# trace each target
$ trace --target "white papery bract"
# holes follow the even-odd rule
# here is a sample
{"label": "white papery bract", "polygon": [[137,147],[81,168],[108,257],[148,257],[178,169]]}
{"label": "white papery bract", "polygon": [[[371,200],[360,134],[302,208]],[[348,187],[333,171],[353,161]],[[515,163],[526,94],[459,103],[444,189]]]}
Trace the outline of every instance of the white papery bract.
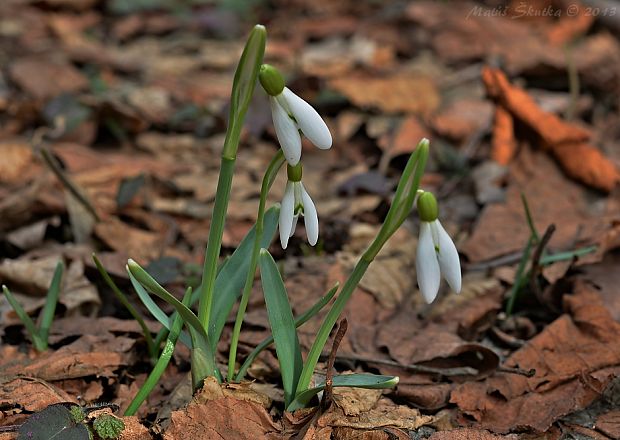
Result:
{"label": "white papery bract", "polygon": [[329,149],[332,144],[331,134],[325,122],[313,107],[289,89],[285,87],[278,96],[269,96],[270,103],[274,125],[277,137],[287,161],[291,166],[297,165],[301,157],[301,139],[299,130],[316,146],[321,149]]}
{"label": "white papery bract", "polygon": [[293,235],[300,214],[304,216],[305,227],[309,244],[313,246],[317,243],[319,231],[318,217],[315,205],[300,181],[294,182],[288,181],[282,201],[279,220],[279,231],[281,244],[283,249],[287,248],[289,238]]}
{"label": "white papery bract", "polygon": [[452,240],[438,220],[429,222],[425,221],[421,222],[419,239],[416,258],[416,269],[419,288],[426,302],[430,304],[436,298],[439,288],[441,276],[445,278],[452,290],[459,294],[461,287],[461,272],[459,256],[455,246]]}

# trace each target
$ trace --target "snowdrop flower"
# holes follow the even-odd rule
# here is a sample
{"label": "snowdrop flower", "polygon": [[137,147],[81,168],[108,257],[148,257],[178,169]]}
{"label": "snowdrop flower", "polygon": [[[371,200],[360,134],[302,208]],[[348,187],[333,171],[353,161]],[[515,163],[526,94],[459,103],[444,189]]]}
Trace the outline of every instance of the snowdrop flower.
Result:
{"label": "snowdrop flower", "polygon": [[321,149],[329,149],[332,144],[332,138],[329,129],[321,117],[313,107],[286,87],[282,75],[271,65],[263,64],[260,69],[259,78],[261,84],[269,96],[273,122],[278,140],[288,163],[293,167],[299,163],[301,155],[301,142],[300,131],[316,146]]}
{"label": "snowdrop flower", "polygon": [[441,276],[445,278],[452,290],[459,294],[461,287],[461,273],[459,256],[453,241],[442,226],[438,219],[438,211],[437,202],[433,194],[429,192],[422,192],[417,201],[417,206],[421,221],[419,240],[416,258],[416,269],[419,288],[426,302],[430,304],[436,298],[439,288]]}
{"label": "snowdrop flower", "polygon": [[287,248],[289,238],[293,235],[300,214],[304,216],[305,226],[309,244],[313,246],[317,243],[319,231],[318,217],[315,205],[301,182],[302,172],[302,167],[300,163],[295,166],[287,165],[288,180],[282,201],[279,219],[279,229],[281,245],[283,249]]}

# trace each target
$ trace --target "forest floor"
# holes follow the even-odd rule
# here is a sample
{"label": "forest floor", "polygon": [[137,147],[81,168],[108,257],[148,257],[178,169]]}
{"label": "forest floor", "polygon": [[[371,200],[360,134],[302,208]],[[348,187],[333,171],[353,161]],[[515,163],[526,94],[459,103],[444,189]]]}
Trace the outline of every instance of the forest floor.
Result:
{"label": "forest floor", "polygon": [[[463,289],[456,296],[443,284],[437,301],[427,306],[416,288],[415,255],[419,222],[414,213],[378,255],[344,312],[349,327],[337,352],[335,370],[398,375],[401,382],[391,391],[337,389],[331,407],[285,413],[276,352],[266,349],[249,370],[250,383],[219,385],[209,382],[193,397],[189,376],[189,350],[179,343],[165,375],[135,417],[125,417],[124,439],[280,439],[284,438],[349,439],[620,439],[620,90],[620,7],[545,0],[517,1],[493,8],[493,2],[321,0],[214,2],[159,0],[2,0],[0,8],[0,279],[34,317],[42,307],[57,261],[67,264],[48,350],[38,354],[5,297],[0,298],[0,425],[17,425],[52,403],[71,402],[87,405],[115,402],[120,417],[152,368],[140,328],[102,280],[90,256],[94,251],[134,304],[141,307],[124,269],[128,258],[136,260],[180,298],[186,284],[197,285],[210,224],[234,70],[247,35],[255,23],[265,24],[268,34],[265,61],[283,70],[289,87],[316,107],[331,129],[335,144],[326,152],[304,143],[304,185],[316,203],[320,221],[319,244],[310,248],[300,226],[284,252],[276,240],[269,249],[280,264],[295,314],[303,312],[336,283],[344,281],[382,223],[405,161],[422,137],[430,138],[431,154],[422,186],[438,195],[441,220],[462,255]],[[258,86],[241,140],[223,243],[224,254],[231,254],[255,221],[262,174],[278,146],[266,95]],[[240,360],[271,333],[258,278],[240,339]],[[302,349],[308,350],[321,322],[316,317],[298,330]],[[227,322],[217,356],[225,365],[234,316]],[[269,196],[270,205],[282,199],[286,176],[281,172]],[[90,210],[71,193],[70,185],[86,197]],[[50,152],[57,172],[42,158],[41,151]],[[315,373],[325,375],[325,357]],[[155,333],[160,325],[152,318],[148,323]],[[528,225],[524,199],[534,224]]]}

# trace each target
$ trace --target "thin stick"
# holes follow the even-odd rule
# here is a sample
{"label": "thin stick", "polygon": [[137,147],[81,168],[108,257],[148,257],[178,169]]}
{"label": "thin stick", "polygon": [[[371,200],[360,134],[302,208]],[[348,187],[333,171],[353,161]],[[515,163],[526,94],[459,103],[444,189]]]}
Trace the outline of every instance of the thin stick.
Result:
{"label": "thin stick", "polygon": [[337,331],[333,341],[331,351],[328,360],[326,370],[326,376],[324,392],[321,406],[324,411],[328,409],[331,405],[333,400],[333,369],[338,349],[348,327],[348,323],[346,318],[343,318],[339,323]]}

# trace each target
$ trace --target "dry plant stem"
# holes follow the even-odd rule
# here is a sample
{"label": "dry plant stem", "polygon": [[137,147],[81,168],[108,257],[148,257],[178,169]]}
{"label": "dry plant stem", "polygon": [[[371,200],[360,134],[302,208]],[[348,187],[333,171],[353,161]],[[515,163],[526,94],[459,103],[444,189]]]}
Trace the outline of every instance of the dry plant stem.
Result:
{"label": "dry plant stem", "polygon": [[346,317],[338,323],[338,329],[333,341],[331,350],[326,367],[326,377],[323,398],[321,405],[322,410],[325,411],[331,406],[333,397],[333,371],[338,349],[348,327],[348,323]]}
{"label": "dry plant stem", "polygon": [[392,360],[371,358],[347,355],[345,356],[337,356],[338,361],[339,360],[361,362],[391,366],[401,368],[407,371],[415,373],[432,374],[444,377],[459,376],[470,375],[474,376],[480,373],[475,368],[469,367],[441,368],[436,368],[412,364],[404,365]]}
{"label": "dry plant stem", "polygon": [[536,374],[536,370],[534,369],[525,370],[520,368],[512,367],[507,367],[499,366],[496,371],[505,373],[510,374],[514,374],[521,375],[527,377],[532,377]]}
{"label": "dry plant stem", "polygon": [[279,150],[270,163],[265,173],[262,183],[256,225],[256,229],[253,247],[249,267],[236,317],[230,345],[227,378],[228,382],[233,381],[234,377],[237,351],[241,328],[251,293],[257,265],[260,248],[260,243],[262,238],[264,227],[265,206],[268,193],[279,170],[284,162],[284,156],[282,150]]}
{"label": "dry plant stem", "polygon": [[76,199],[79,203],[83,205],[88,212],[93,216],[96,221],[101,221],[95,209],[88,199],[74,182],[67,176],[58,163],[57,159],[45,148],[41,148],[40,151],[45,163],[61,182]]}

